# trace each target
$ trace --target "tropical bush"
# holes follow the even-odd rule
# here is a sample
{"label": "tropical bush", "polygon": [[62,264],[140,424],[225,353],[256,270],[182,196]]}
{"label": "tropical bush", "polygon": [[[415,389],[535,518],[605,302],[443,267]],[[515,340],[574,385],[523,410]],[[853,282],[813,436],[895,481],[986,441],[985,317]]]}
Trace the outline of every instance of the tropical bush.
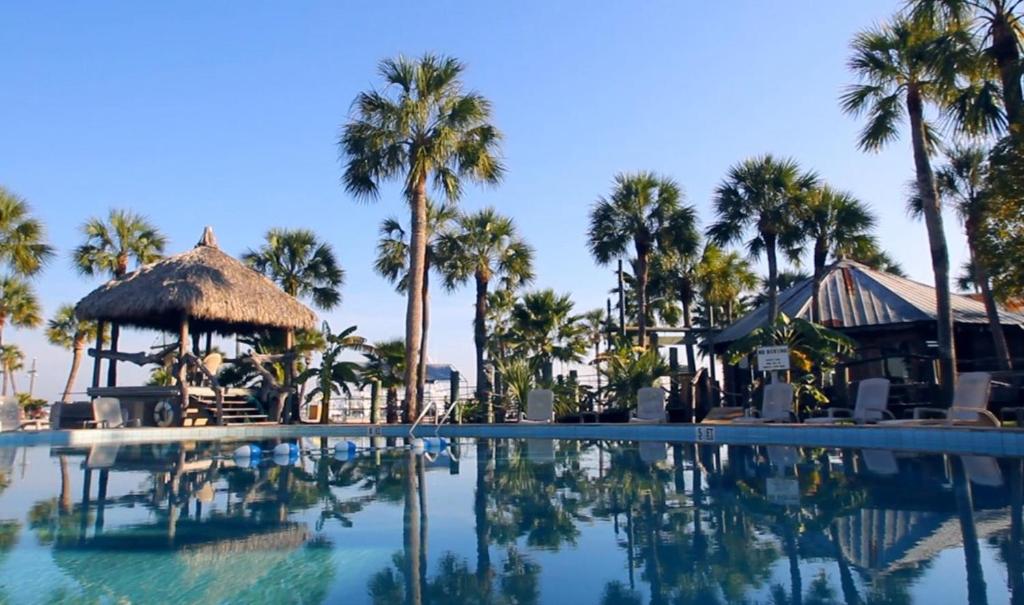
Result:
{"label": "tropical bush", "polygon": [[622,339],[609,350],[596,359],[598,371],[606,381],[605,390],[614,407],[631,410],[636,408],[637,400],[637,392],[640,388],[653,386],[658,378],[669,373],[668,365],[655,349],[650,349],[634,346],[626,339]]}

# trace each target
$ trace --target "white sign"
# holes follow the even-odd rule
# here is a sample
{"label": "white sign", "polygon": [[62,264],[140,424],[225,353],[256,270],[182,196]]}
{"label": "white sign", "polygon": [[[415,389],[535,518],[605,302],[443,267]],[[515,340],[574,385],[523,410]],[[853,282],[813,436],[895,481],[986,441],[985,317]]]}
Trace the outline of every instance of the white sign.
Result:
{"label": "white sign", "polygon": [[698,425],[696,428],[696,441],[706,443],[715,443],[715,428],[710,426],[704,426]]}
{"label": "white sign", "polygon": [[757,350],[757,363],[759,371],[785,371],[790,369],[790,358],[788,346],[769,346],[767,347],[759,347]]}

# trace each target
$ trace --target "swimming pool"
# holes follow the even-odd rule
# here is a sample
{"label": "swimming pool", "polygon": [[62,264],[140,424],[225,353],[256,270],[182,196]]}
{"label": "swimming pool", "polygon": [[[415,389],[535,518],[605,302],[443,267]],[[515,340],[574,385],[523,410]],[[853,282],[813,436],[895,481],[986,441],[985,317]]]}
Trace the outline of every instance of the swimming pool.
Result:
{"label": "swimming pool", "polygon": [[394,438],[293,438],[300,455],[270,455],[278,441],[261,441],[263,456],[233,456],[236,447],[257,441],[190,441],[165,443],[50,445],[0,448],[0,603],[603,603],[1009,603],[1024,600],[1022,561],[1022,459],[810,447],[693,444],[652,441],[455,438],[446,450],[413,451]]}

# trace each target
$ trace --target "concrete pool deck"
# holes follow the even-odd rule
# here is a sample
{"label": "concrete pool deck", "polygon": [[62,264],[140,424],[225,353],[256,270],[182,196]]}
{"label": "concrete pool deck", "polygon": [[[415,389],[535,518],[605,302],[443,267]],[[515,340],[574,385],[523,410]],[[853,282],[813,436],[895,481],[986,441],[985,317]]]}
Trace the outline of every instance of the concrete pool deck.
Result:
{"label": "concrete pool deck", "polygon": [[[845,426],[702,424],[665,424],[649,425],[627,424],[562,424],[540,425],[498,424],[441,425],[439,432],[442,437],[529,438],[654,441],[746,445],[785,445],[803,447],[859,448],[999,456],[1024,456],[1024,429],[1006,428],[927,426]],[[273,425],[185,427],[177,428],[139,428],[12,432],[0,433],[0,448],[40,445],[77,446],[111,443],[151,443],[175,441],[229,440],[234,441],[295,438],[304,437],[406,437],[410,425],[380,425],[354,424],[334,425],[303,424],[299,425]],[[433,436],[437,430],[433,425],[421,426],[416,429],[416,436]]]}

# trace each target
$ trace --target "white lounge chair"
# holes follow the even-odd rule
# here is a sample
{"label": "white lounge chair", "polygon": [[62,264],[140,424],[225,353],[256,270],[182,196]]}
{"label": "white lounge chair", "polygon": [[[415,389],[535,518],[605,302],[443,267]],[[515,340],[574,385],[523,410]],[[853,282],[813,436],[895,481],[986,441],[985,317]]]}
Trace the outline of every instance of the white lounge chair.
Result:
{"label": "white lounge chair", "polygon": [[987,409],[989,400],[991,385],[991,374],[987,372],[972,372],[960,374],[954,393],[952,405],[948,409],[927,407],[915,408],[912,419],[886,421],[885,424],[928,425],[960,424],[1001,426],[999,420]]}
{"label": "white lounge chair", "polygon": [[962,456],[961,459],[966,476],[973,484],[989,487],[1002,487],[1004,482],[1002,473],[996,459],[992,457],[982,456]]}
{"label": "white lounge chair", "polygon": [[794,421],[793,410],[794,393],[793,386],[788,383],[773,383],[765,386],[763,390],[763,401],[761,411],[751,410],[752,416],[737,418],[733,423],[785,423]]}
{"label": "white lounge chair", "polygon": [[657,387],[645,387],[638,390],[637,396],[638,400],[637,408],[635,414],[630,418],[630,422],[635,423],[662,423],[666,421],[665,404],[665,391]]}
{"label": "white lounge chair", "polygon": [[892,476],[899,473],[899,467],[894,453],[890,450],[879,450],[865,449],[860,452],[862,461],[867,470],[873,474],[884,476]]}
{"label": "white lounge chair", "polygon": [[548,389],[535,389],[528,392],[526,412],[519,421],[526,423],[552,423],[554,416],[554,394],[552,390]]}
{"label": "white lounge chair", "polygon": [[98,397],[93,400],[93,420],[89,420],[84,423],[86,427],[105,428],[116,428],[137,427],[141,426],[141,422],[138,418],[126,421],[123,416],[119,399],[114,398]]}
{"label": "white lounge chair", "polygon": [[655,465],[667,459],[667,445],[665,442],[651,441],[639,441],[638,450],[640,459],[644,464]]}
{"label": "white lounge chair", "polygon": [[887,410],[890,381],[885,378],[873,378],[860,381],[854,409],[835,407],[828,408],[826,416],[808,418],[804,420],[804,424],[832,424],[844,422],[853,422],[859,424],[879,422],[884,419],[894,419],[893,414]]}
{"label": "white lounge chair", "polygon": [[536,463],[551,463],[555,461],[555,442],[551,439],[526,439],[525,442],[527,458]]}

